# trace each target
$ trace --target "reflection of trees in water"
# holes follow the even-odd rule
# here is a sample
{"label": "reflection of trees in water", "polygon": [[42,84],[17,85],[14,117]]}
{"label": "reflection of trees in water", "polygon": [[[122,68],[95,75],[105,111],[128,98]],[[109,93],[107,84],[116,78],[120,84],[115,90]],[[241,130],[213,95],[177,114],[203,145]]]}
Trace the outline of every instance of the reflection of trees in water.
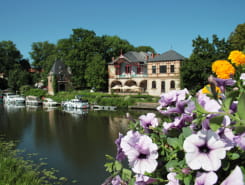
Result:
{"label": "reflection of trees in water", "polygon": [[0,105],[0,134],[5,136],[11,140],[20,140],[22,136],[24,131],[28,126],[31,122],[31,116],[25,111],[25,107],[21,106],[17,106],[9,105],[11,106],[4,105]]}

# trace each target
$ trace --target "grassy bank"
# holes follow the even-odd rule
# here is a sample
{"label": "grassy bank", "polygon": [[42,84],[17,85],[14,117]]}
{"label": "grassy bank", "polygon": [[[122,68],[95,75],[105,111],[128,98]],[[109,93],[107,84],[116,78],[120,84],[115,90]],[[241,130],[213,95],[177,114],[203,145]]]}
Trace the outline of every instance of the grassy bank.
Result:
{"label": "grassy bank", "polygon": [[156,102],[160,99],[157,97],[146,95],[139,95],[141,94],[135,95],[123,95],[111,94],[99,92],[95,92],[91,93],[91,92],[85,90],[81,91],[67,91],[59,92],[53,96],[50,96],[46,95],[46,91],[45,91],[38,89],[31,89],[23,93],[25,96],[29,95],[42,96],[49,97],[59,102],[72,99],[73,98],[77,95],[83,95],[84,99],[88,100],[90,104],[95,104],[107,106],[116,106],[119,108],[128,108],[128,106],[133,105],[137,102]]}
{"label": "grassy bank", "polygon": [[[1,136],[0,141],[0,185],[41,185],[45,184],[47,185],[62,184],[66,184],[68,180],[64,177],[62,177],[58,178],[55,174],[56,174],[56,170],[49,170],[44,168],[45,163],[36,164],[32,160],[28,159],[24,159],[20,154],[24,154],[20,151],[15,149],[15,143],[11,141],[5,141]],[[31,155],[27,155],[26,158],[31,158]]]}

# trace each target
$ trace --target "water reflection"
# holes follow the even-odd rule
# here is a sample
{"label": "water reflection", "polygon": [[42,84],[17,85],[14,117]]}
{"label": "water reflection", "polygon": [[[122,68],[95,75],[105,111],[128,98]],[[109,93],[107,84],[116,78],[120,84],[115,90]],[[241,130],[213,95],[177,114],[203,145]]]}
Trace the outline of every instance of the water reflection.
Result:
{"label": "water reflection", "polygon": [[[105,154],[115,155],[116,149],[114,142],[117,137],[119,132],[124,133],[126,130],[129,122],[126,117],[126,112],[120,111],[84,111],[76,113],[68,111],[64,111],[59,109],[51,109],[47,110],[40,107],[30,107],[20,108],[4,107],[0,106],[0,133],[5,135],[11,139],[20,139],[19,148],[24,149],[29,153],[39,153],[41,157],[47,157],[49,166],[60,170],[60,175],[65,176],[69,178],[78,180],[82,184],[96,185],[101,184],[107,175],[104,168],[105,158]],[[134,112],[130,114],[133,115],[137,118],[142,112],[138,113]]]}

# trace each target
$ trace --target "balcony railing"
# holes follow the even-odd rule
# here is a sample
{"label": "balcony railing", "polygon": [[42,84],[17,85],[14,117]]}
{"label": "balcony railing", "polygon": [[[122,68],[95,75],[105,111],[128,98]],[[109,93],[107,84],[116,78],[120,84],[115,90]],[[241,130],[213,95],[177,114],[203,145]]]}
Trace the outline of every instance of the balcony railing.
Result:
{"label": "balcony railing", "polygon": [[116,75],[116,78],[143,78],[149,76],[146,74],[122,74],[120,75]]}

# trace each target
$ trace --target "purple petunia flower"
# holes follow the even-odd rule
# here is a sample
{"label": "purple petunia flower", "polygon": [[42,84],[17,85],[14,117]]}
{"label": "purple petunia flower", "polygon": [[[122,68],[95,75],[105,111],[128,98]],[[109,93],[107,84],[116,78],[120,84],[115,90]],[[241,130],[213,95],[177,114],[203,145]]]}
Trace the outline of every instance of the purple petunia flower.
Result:
{"label": "purple petunia flower", "polygon": [[198,102],[206,111],[211,112],[219,112],[219,111],[221,107],[221,105],[215,100],[214,99],[210,99],[206,94],[200,93],[198,95]]}
{"label": "purple petunia flower", "polygon": [[221,159],[224,159],[226,155],[226,150],[229,150],[230,148],[226,146],[228,144],[226,143],[220,139],[219,135],[211,130],[203,130],[198,132],[196,133],[198,134],[193,134],[187,137],[184,142],[183,147],[185,152],[186,152],[185,156],[186,162],[189,167],[194,170],[201,169],[201,168],[206,171],[214,171],[218,170],[221,166]]}
{"label": "purple petunia flower", "polygon": [[239,166],[236,166],[234,170],[232,172],[221,184],[222,185],[244,185],[243,175],[241,170]]}
{"label": "purple petunia flower", "polygon": [[184,90],[174,90],[167,93],[165,93],[161,95],[161,99],[159,101],[161,107],[164,107],[174,104],[179,101],[187,99],[186,98],[186,97],[189,93],[187,89],[182,89]]}
{"label": "purple petunia flower", "polygon": [[157,181],[155,180],[157,179],[154,179],[150,177],[140,174],[137,174],[136,176],[136,180],[135,185],[145,185],[150,184]]}
{"label": "purple petunia flower", "polygon": [[126,136],[123,137],[121,141],[121,147],[124,153],[127,157],[129,162],[129,164],[134,172],[139,174],[143,174],[146,172],[151,173],[156,169],[158,162],[157,164],[158,152],[157,153],[158,148],[157,145],[153,143],[151,138],[150,137],[146,135],[142,135],[138,132],[133,132],[132,130],[127,132]]}
{"label": "purple petunia flower", "polygon": [[165,133],[169,130],[173,128],[177,128],[181,129],[182,127],[186,126],[186,123],[191,123],[193,119],[193,117],[187,114],[183,114],[179,117],[175,117],[174,121],[170,123],[164,122],[163,125],[163,132]]}
{"label": "purple petunia flower", "polygon": [[117,147],[117,151],[116,160],[121,161],[125,159],[126,157],[123,151],[122,150],[121,145],[120,147],[121,141],[122,137],[123,139],[123,134],[119,133],[119,135],[118,139],[115,140],[115,143]]}
{"label": "purple petunia flower", "polygon": [[221,92],[225,93],[223,92],[225,92],[225,87],[228,86],[232,86],[237,82],[231,78],[227,79],[213,78],[216,83],[216,85],[220,88]]}
{"label": "purple petunia flower", "polygon": [[122,185],[123,182],[125,185],[126,185],[122,180],[119,175],[118,175],[114,177],[111,182],[112,185]]}
{"label": "purple petunia flower", "polygon": [[174,172],[170,172],[169,174],[168,172],[167,178],[169,182],[167,182],[169,183],[165,185],[179,185],[180,184],[178,179],[176,179],[176,175],[178,175]]}
{"label": "purple petunia flower", "polygon": [[140,121],[140,125],[145,129],[147,130],[151,127],[157,127],[159,124],[157,118],[154,116],[157,116],[153,113],[147,113],[146,115],[142,115],[139,117]]}
{"label": "purple petunia flower", "polygon": [[238,136],[235,136],[234,139],[233,139],[237,146],[241,147],[241,149],[245,150],[245,131],[244,133]]}
{"label": "purple petunia flower", "polygon": [[203,173],[198,172],[197,175],[197,176],[195,180],[195,184],[193,185],[212,185],[216,183],[218,179],[218,178],[216,174],[216,173],[213,172]]}

